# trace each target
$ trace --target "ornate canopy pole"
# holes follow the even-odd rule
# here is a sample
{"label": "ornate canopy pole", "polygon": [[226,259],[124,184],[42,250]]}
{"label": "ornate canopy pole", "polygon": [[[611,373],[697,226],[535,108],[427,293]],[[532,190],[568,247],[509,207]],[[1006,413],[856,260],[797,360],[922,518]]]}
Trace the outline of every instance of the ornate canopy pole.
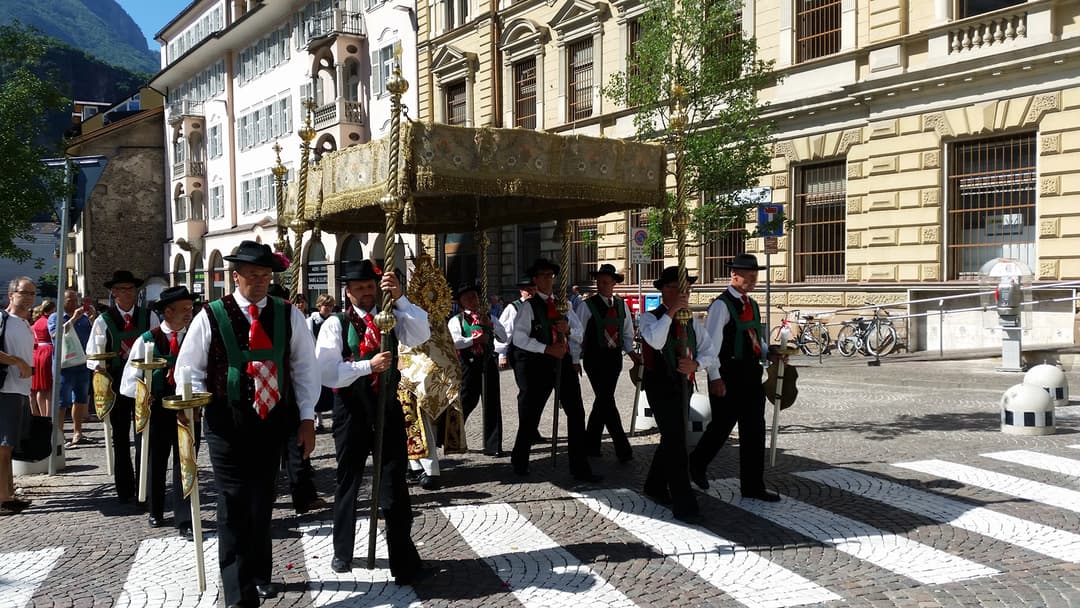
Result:
{"label": "ornate canopy pole", "polygon": [[[686,265],[686,235],[689,224],[689,218],[686,205],[685,168],[685,132],[688,122],[684,101],[686,93],[684,88],[676,83],[672,88],[672,97],[674,102],[670,123],[674,139],[676,197],[673,221],[673,226],[677,243],[677,253],[679,276],[679,294],[686,294],[689,289],[688,273]],[[676,321],[681,327],[679,335],[685,337],[690,335],[689,328],[692,318],[690,310],[685,308],[676,313]],[[690,398],[688,382],[681,382],[682,407],[680,407],[685,428]],[[690,345],[679,345],[688,348]]]}
{"label": "ornate canopy pole", "polygon": [[[556,301],[556,308],[560,318],[566,318],[569,307],[567,296],[569,285],[570,257],[570,247],[572,236],[572,226],[570,221],[566,219],[559,219],[556,224],[555,233],[561,236],[561,271],[558,278],[559,282]],[[556,461],[556,455],[557,451],[562,370],[563,360],[556,361],[556,369],[553,394],[554,392],[553,423],[551,445],[551,460],[554,468]],[[560,334],[559,339],[563,341],[568,340],[567,336]],[[567,357],[571,356],[567,353]]]}
{"label": "ornate canopy pole", "polygon": [[[298,259],[302,255],[303,233],[309,227],[305,217],[305,213],[309,168],[310,143],[314,139],[316,132],[312,125],[312,112],[315,106],[314,100],[309,98],[303,101],[305,112],[305,125],[299,129],[298,134],[302,141],[301,146],[301,158],[297,196],[296,211],[292,227],[295,233],[295,244],[293,251]],[[293,263],[290,285],[290,296],[295,296],[299,291],[300,269]],[[290,263],[295,262],[290,255]]]}
{"label": "ornate canopy pole", "polygon": [[277,234],[276,249],[291,260],[292,254],[287,232],[288,228],[284,221],[285,207],[285,194],[287,169],[282,163],[280,155],[282,148],[276,141],[273,148],[276,158],[275,165],[270,169],[275,178],[276,190]]}
{"label": "ornate canopy pole", "polygon": [[[399,177],[400,155],[400,129],[402,108],[401,97],[408,90],[409,84],[400,74],[400,47],[395,50],[396,59],[394,72],[385,87],[391,94],[391,125],[389,159],[389,176],[386,194],[379,200],[385,214],[385,227],[384,272],[395,272],[397,224],[405,203]],[[388,393],[396,392],[396,387],[389,385],[393,365],[382,373],[380,380],[379,402],[376,414],[375,436],[373,443],[373,471],[371,505],[369,519],[368,551],[366,566],[370,571],[375,568],[375,556],[379,502],[379,490],[381,486],[383,439],[386,409],[389,405]],[[397,344],[392,345],[389,335],[397,323],[392,311],[393,301],[389,291],[383,293],[382,303],[374,321],[381,333],[381,349],[385,352]],[[396,361],[396,352],[391,354]]]}

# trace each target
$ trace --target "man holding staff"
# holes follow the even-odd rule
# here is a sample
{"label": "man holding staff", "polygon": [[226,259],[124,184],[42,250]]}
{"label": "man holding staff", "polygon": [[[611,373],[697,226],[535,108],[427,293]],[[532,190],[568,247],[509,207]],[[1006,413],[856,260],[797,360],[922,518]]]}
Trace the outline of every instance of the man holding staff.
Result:
{"label": "man holding staff", "polygon": [[593,473],[585,452],[585,418],[579,383],[580,366],[576,362],[583,332],[580,322],[572,310],[567,310],[565,318],[558,313],[553,288],[554,279],[559,270],[559,266],[545,259],[538,259],[527,272],[536,284],[536,292],[520,309],[516,317],[512,341],[516,350],[515,366],[525,396],[519,406],[519,426],[511,458],[515,473],[522,476],[529,475],[529,452],[547,401],[555,388],[557,376],[560,382],[557,407],[561,406],[567,417],[568,451],[570,472],[576,480],[587,482],[600,482],[601,477]]}
{"label": "man holding staff", "polygon": [[[145,475],[149,490],[147,496],[149,527],[156,528],[164,526],[165,476],[170,454],[173,458],[172,491],[174,523],[180,536],[193,541],[191,504],[183,494],[177,430],[177,416],[182,414],[162,407],[162,398],[178,393],[175,378],[175,363],[192,317],[193,304],[197,299],[184,285],[165,289],[152,309],[165,317],[160,326],[145,333],[134,343],[121,380],[121,394],[132,399],[136,398],[138,378],[145,381],[151,395],[150,421],[142,433],[147,433],[149,449],[147,470],[139,472]],[[132,362],[145,360],[147,351],[155,358],[164,359],[168,367],[151,371],[137,369]],[[200,423],[195,420],[195,446],[199,445]]]}
{"label": "man holding staff", "polygon": [[[499,373],[496,359],[490,346],[493,340],[506,341],[507,335],[504,327],[490,314],[482,318],[478,311],[480,302],[480,286],[471,283],[460,286],[454,294],[462,311],[450,319],[447,326],[460,360],[462,372],[461,398],[465,421],[483,397],[482,427],[484,440],[483,454],[493,457],[503,457],[502,444],[502,424]],[[486,381],[486,395],[483,389]]]}
{"label": "man holding staff", "polygon": [[[332,570],[340,573],[349,572],[353,567],[357,502],[364,465],[375,444],[375,425],[380,393],[386,391],[385,417],[382,441],[382,473],[379,491],[379,504],[385,524],[391,574],[399,585],[412,584],[420,574],[421,560],[411,537],[412,511],[406,480],[407,458],[403,409],[397,397],[397,343],[418,347],[431,336],[427,313],[412,303],[403,294],[395,272],[381,272],[369,260],[345,262],[342,276],[348,301],[344,314],[327,317],[320,331],[315,351],[323,385],[339,389],[335,395],[332,430],[338,467],[334,509]],[[388,335],[390,349],[382,350],[381,335],[374,321],[378,309],[376,297],[380,287],[391,294],[396,326]],[[392,371],[385,386],[380,375],[388,370]],[[371,514],[370,525],[375,525],[375,514]]]}
{"label": "man holding staff", "polygon": [[[159,325],[159,319],[147,309],[136,306],[137,289],[144,283],[127,270],[119,270],[103,285],[111,291],[113,304],[94,321],[86,351],[88,356],[87,367],[92,370],[98,369],[99,361],[89,360],[90,356],[102,353],[117,353],[116,357],[107,362],[107,370],[112,380],[112,391],[116,394],[114,404],[108,415],[108,421],[112,428],[112,445],[105,448],[113,450],[115,487],[120,503],[129,503],[136,497],[136,472],[130,449],[135,404],[134,399],[121,393],[121,381],[124,367],[134,344],[143,334]],[[141,445],[136,442],[135,457],[137,462],[141,453]]]}
{"label": "man holding staff", "polygon": [[284,272],[284,265],[267,245],[244,240],[233,255],[223,258],[232,263],[232,277],[237,286],[234,292],[207,305],[193,321],[176,360],[177,373],[189,372],[193,392],[210,392],[213,398],[204,411],[204,430],[218,494],[217,507],[219,558],[225,603],[231,607],[258,606],[260,599],[277,597],[283,585],[271,581],[272,563],[271,518],[283,445],[299,424],[298,441],[306,458],[315,449],[314,411],[321,385],[315,361],[313,342],[302,313],[287,301],[266,296],[274,272]]}

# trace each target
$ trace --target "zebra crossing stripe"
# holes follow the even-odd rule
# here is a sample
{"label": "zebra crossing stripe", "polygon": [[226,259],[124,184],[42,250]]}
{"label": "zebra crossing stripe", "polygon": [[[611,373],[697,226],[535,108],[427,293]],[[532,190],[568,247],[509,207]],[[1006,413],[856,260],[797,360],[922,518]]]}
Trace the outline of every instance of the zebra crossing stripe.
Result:
{"label": "zebra crossing stripe", "polygon": [[192,543],[180,537],[145,539],[140,543],[116,604],[117,608],[136,608],[150,606],[169,608],[216,608],[219,582],[218,550],[216,538],[207,538],[204,542],[204,564],[206,572],[206,592],[199,594],[195,557]]}
{"label": "zebra crossing stripe", "polygon": [[912,540],[788,497],[783,497],[781,502],[773,503],[741,498],[738,479],[710,480],[709,495],[765,519],[867,562],[925,584],[939,584],[965,580],[998,574],[998,570],[970,561]]}
{"label": "zebra crossing stripe", "polygon": [[1080,492],[1030,480],[964,465],[938,460],[921,461],[895,464],[894,466],[916,471],[1005,494],[1074,512],[1080,512]]}
{"label": "zebra crossing stripe", "polygon": [[388,548],[383,534],[379,531],[376,541],[376,570],[363,569],[362,561],[367,552],[368,518],[358,518],[356,524],[354,569],[345,573],[334,572],[330,566],[334,555],[331,523],[321,523],[300,528],[301,541],[308,578],[310,595],[314,606],[345,605],[362,605],[366,607],[406,607],[420,608],[422,604],[412,587],[396,585],[388,568]]}
{"label": "zebra crossing stripe", "polygon": [[1068,562],[1080,563],[1080,535],[1064,531],[917,489],[847,469],[824,469],[793,473],[795,475],[909,512],[943,523]]}
{"label": "zebra crossing stripe", "polygon": [[1074,459],[1026,450],[1012,450],[981,454],[981,456],[998,460],[1022,465],[1065,475],[1080,477],[1080,461]]}
{"label": "zebra crossing stripe", "polygon": [[553,606],[587,606],[632,607],[637,605],[533,525],[511,505],[501,503],[497,504],[445,507],[440,509],[470,547],[507,585],[518,601],[528,608],[547,608]]}
{"label": "zebra crossing stripe", "polygon": [[0,606],[15,608],[21,608],[28,605],[35,591],[47,577],[65,550],[62,546],[40,550],[6,553],[0,553]]}
{"label": "zebra crossing stripe", "polygon": [[842,600],[840,596],[773,562],[704,528],[675,522],[669,510],[629,490],[612,489],[570,494],[575,498],[656,550],[741,603],[752,608],[778,608]]}

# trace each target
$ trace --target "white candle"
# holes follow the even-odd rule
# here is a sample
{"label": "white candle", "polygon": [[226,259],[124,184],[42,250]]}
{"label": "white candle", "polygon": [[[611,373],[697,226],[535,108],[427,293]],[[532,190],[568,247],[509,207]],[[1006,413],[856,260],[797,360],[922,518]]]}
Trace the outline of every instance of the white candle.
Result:
{"label": "white candle", "polygon": [[154,357],[154,343],[150,341],[144,341],[144,364],[152,364]]}
{"label": "white candle", "polygon": [[95,336],[95,343],[99,352],[104,352],[106,344],[106,336],[99,334]]}
{"label": "white candle", "polygon": [[185,401],[190,401],[192,398],[191,374],[189,366],[182,366],[177,368],[174,376],[178,384],[182,387],[181,398]]}

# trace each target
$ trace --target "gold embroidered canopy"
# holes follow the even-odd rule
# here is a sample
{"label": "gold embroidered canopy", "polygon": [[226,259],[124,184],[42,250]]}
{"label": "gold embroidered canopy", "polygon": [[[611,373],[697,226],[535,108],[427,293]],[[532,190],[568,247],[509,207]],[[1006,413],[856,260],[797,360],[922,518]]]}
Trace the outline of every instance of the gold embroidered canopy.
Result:
{"label": "gold embroidered canopy", "polygon": [[[560,135],[524,129],[470,128],[418,122],[403,122],[401,132],[400,183],[414,208],[398,226],[402,232],[437,233],[473,231],[479,216],[480,228],[545,220],[595,217],[615,211],[662,205],[665,188],[665,150],[660,145],[575,135]],[[312,170],[304,220],[317,219],[323,231],[336,232],[383,232],[387,218],[378,201],[386,194],[390,154],[389,137],[329,153]]]}

